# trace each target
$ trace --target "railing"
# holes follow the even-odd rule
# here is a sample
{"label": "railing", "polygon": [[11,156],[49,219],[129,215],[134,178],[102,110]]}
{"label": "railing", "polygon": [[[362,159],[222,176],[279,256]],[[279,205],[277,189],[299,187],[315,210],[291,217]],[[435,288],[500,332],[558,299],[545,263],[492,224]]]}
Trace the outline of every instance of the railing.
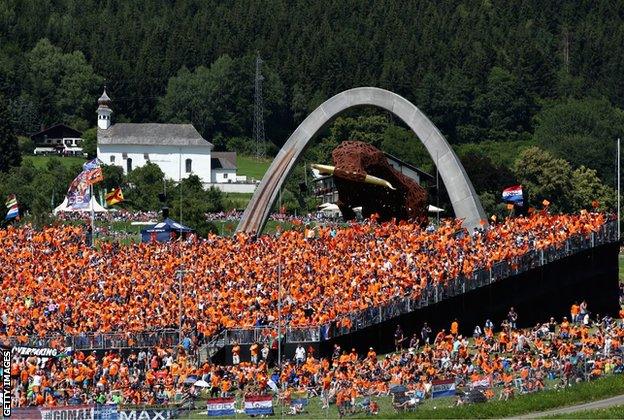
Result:
{"label": "railing", "polygon": [[[406,297],[398,297],[384,305],[377,307],[371,307],[348,315],[350,327],[345,327],[343,323],[334,321],[322,326],[293,328],[285,327],[284,341],[288,343],[325,341],[330,338],[350,333],[391,319],[418,309],[490,284],[508,277],[522,273],[595,246],[617,241],[617,222],[608,222],[597,232],[586,235],[575,235],[562,243],[542,250],[531,250],[520,256],[506,261],[497,262],[489,269],[484,268],[474,271],[470,277],[461,276],[444,284],[431,285],[420,291],[418,298]],[[256,342],[265,342],[275,330],[274,326],[265,326],[248,329],[227,330],[223,340],[224,345],[235,342],[239,344],[250,344]]]}
{"label": "railing", "polygon": [[173,347],[178,344],[178,330],[167,329],[148,332],[136,333],[87,333],[75,335],[62,335],[41,337],[33,336],[28,336],[25,340],[18,337],[8,337],[9,345],[16,346],[52,347],[53,345],[63,347],[70,347],[76,350],[121,349],[130,348],[144,348],[158,346],[166,346]]}
{"label": "railing", "polygon": [[[383,322],[418,309],[490,284],[513,275],[522,273],[595,246],[617,241],[617,222],[608,222],[599,231],[586,236],[580,235],[573,236],[563,243],[540,250],[531,250],[524,254],[511,260],[496,263],[489,269],[475,270],[469,278],[461,277],[448,281],[443,284],[431,285],[421,290],[417,298],[409,297],[397,297],[386,304],[378,307],[371,307],[348,315],[350,327],[345,327],[343,323],[333,321],[325,325],[310,327],[290,327],[286,325],[282,333],[284,342],[291,343],[324,341],[330,338],[346,334]],[[15,337],[9,337],[9,345],[21,345],[41,347],[49,347],[54,344],[79,350],[114,349],[166,346],[172,347],[178,344],[178,331],[171,329],[139,333],[91,333],[72,336],[62,335],[47,337],[28,336],[25,341]],[[230,329],[222,331],[199,348],[199,359],[212,357],[221,347],[235,342],[239,344],[268,343],[276,338],[276,329],[273,325],[242,329]]]}

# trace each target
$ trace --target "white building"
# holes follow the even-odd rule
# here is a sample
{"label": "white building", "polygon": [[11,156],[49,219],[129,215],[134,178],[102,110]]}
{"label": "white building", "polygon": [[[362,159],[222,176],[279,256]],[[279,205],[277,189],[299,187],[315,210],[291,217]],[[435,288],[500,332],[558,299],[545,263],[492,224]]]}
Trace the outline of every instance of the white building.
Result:
{"label": "white building", "polygon": [[233,183],[237,182],[237,176],[236,172],[237,168],[236,161],[236,152],[212,152],[211,165],[211,183]]}
{"label": "white building", "polygon": [[212,152],[213,145],[202,137],[192,124],[122,123],[112,124],[111,100],[105,91],[98,101],[98,110],[97,157],[105,164],[121,166],[126,174],[133,169],[151,162],[159,166],[167,178],[177,181],[192,174],[197,175],[206,187],[237,182],[236,167],[236,154]]}
{"label": "white building", "polygon": [[30,136],[35,145],[34,155],[45,154],[54,154],[65,155],[82,156],[83,152],[81,147],[83,139],[81,138],[82,133],[64,124],[58,124]]}

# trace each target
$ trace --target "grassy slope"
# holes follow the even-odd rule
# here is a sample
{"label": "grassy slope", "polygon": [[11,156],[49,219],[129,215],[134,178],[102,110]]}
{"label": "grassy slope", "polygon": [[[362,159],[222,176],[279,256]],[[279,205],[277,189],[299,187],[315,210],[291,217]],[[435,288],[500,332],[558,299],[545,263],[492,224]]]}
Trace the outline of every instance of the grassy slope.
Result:
{"label": "grassy slope", "polygon": [[273,158],[263,159],[257,159],[253,157],[238,155],[237,158],[237,167],[238,165],[237,174],[240,175],[245,175],[249,178],[252,178],[257,180],[261,180],[268,168]]}
{"label": "grassy slope", "polygon": [[[428,398],[416,411],[398,413],[392,408],[391,397],[373,397],[379,403],[380,409],[379,418],[499,418],[547,410],[606,398],[624,393],[624,378],[620,375],[612,375],[593,381],[579,384],[567,389],[558,391],[552,390],[518,396],[514,399],[506,402],[502,401],[492,401],[487,403],[458,407],[454,406],[455,399],[451,397],[432,400]],[[335,405],[331,405],[328,410],[321,409],[319,397],[311,398],[307,411],[298,418],[338,418],[338,413]],[[596,414],[602,411],[608,412],[603,417],[612,417],[621,418],[622,406],[618,412],[616,408],[603,410],[595,410]],[[205,409],[192,412],[190,418],[205,418]],[[356,418],[363,418],[368,416],[361,412],[347,417]],[[275,410],[276,417],[281,415],[281,408],[276,405]],[[288,409],[284,408],[284,418],[291,418],[288,414]],[[588,415],[580,418],[592,418]]]}
{"label": "grassy slope", "polygon": [[37,168],[46,168],[47,163],[50,159],[55,158],[65,165],[70,166],[74,164],[83,164],[85,161],[85,159],[80,157],[72,157],[50,156],[23,156],[23,161],[29,161],[33,162],[34,166]]}
{"label": "grassy slope", "polygon": [[604,409],[586,410],[573,413],[569,413],[553,416],[549,416],[546,418],[556,418],[579,419],[619,419],[624,418],[624,405],[620,405]]}
{"label": "grassy slope", "polygon": [[540,411],[592,401],[622,394],[624,393],[624,378],[620,375],[612,375],[592,382],[584,382],[563,390],[550,390],[532,394],[521,395],[512,400],[506,402],[500,401],[495,401],[484,404],[480,404],[461,407],[440,407],[436,410],[424,409],[398,417],[421,418],[499,418]]}

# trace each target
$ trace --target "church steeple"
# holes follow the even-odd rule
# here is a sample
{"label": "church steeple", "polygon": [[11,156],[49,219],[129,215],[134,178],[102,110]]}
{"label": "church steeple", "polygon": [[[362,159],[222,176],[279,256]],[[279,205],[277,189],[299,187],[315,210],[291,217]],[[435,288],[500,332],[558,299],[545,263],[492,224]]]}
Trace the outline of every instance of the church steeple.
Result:
{"label": "church steeple", "polygon": [[106,130],[110,127],[111,123],[111,116],[113,112],[110,106],[112,103],[112,101],[106,92],[106,87],[104,87],[104,92],[98,100],[98,106],[97,110],[98,118],[98,128]]}

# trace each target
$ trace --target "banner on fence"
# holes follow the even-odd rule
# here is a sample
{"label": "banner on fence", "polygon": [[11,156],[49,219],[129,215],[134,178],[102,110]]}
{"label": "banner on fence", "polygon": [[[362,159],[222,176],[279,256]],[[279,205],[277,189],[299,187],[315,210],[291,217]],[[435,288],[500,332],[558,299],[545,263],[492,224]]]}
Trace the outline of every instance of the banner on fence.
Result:
{"label": "banner on fence", "polygon": [[264,396],[259,395],[255,396],[245,396],[245,413],[249,415],[273,415],[273,405],[272,396],[268,395]]}
{"label": "banner on fence", "polygon": [[155,408],[148,409],[150,408],[142,409],[139,408],[135,409],[119,409],[119,420],[162,420],[174,418],[177,416],[177,411],[165,408],[161,409]]}
{"label": "banner on fence", "polygon": [[95,406],[94,413],[94,420],[115,420],[119,419],[119,415],[118,406],[115,404],[103,404],[101,405],[99,404]]}
{"label": "banner on fence", "polygon": [[235,415],[235,398],[214,398],[212,399],[208,399],[207,404],[207,416],[231,416]]}
{"label": "banner on fence", "polygon": [[15,419],[36,420],[41,419],[41,413],[38,407],[29,407],[15,408],[15,407],[11,409],[11,416],[10,414],[11,419]]}
{"label": "banner on fence", "polygon": [[471,382],[470,387],[474,389],[475,388],[490,388],[492,385],[492,377],[489,375],[487,375]]}
{"label": "banner on fence", "polygon": [[21,346],[15,346],[11,349],[13,354],[22,356],[26,358],[28,357],[35,356],[39,358],[38,362],[39,368],[44,368],[48,360],[57,356],[59,351],[53,348],[43,347]]}
{"label": "banner on fence", "polygon": [[456,388],[454,379],[449,379],[447,380],[442,380],[432,381],[432,398],[437,398],[441,397],[454,396]]}
{"label": "banner on fence", "polygon": [[45,408],[41,406],[40,411],[41,419],[46,420],[66,420],[70,419],[75,420],[92,420],[94,417],[94,405],[77,405],[75,406],[50,407]]}

